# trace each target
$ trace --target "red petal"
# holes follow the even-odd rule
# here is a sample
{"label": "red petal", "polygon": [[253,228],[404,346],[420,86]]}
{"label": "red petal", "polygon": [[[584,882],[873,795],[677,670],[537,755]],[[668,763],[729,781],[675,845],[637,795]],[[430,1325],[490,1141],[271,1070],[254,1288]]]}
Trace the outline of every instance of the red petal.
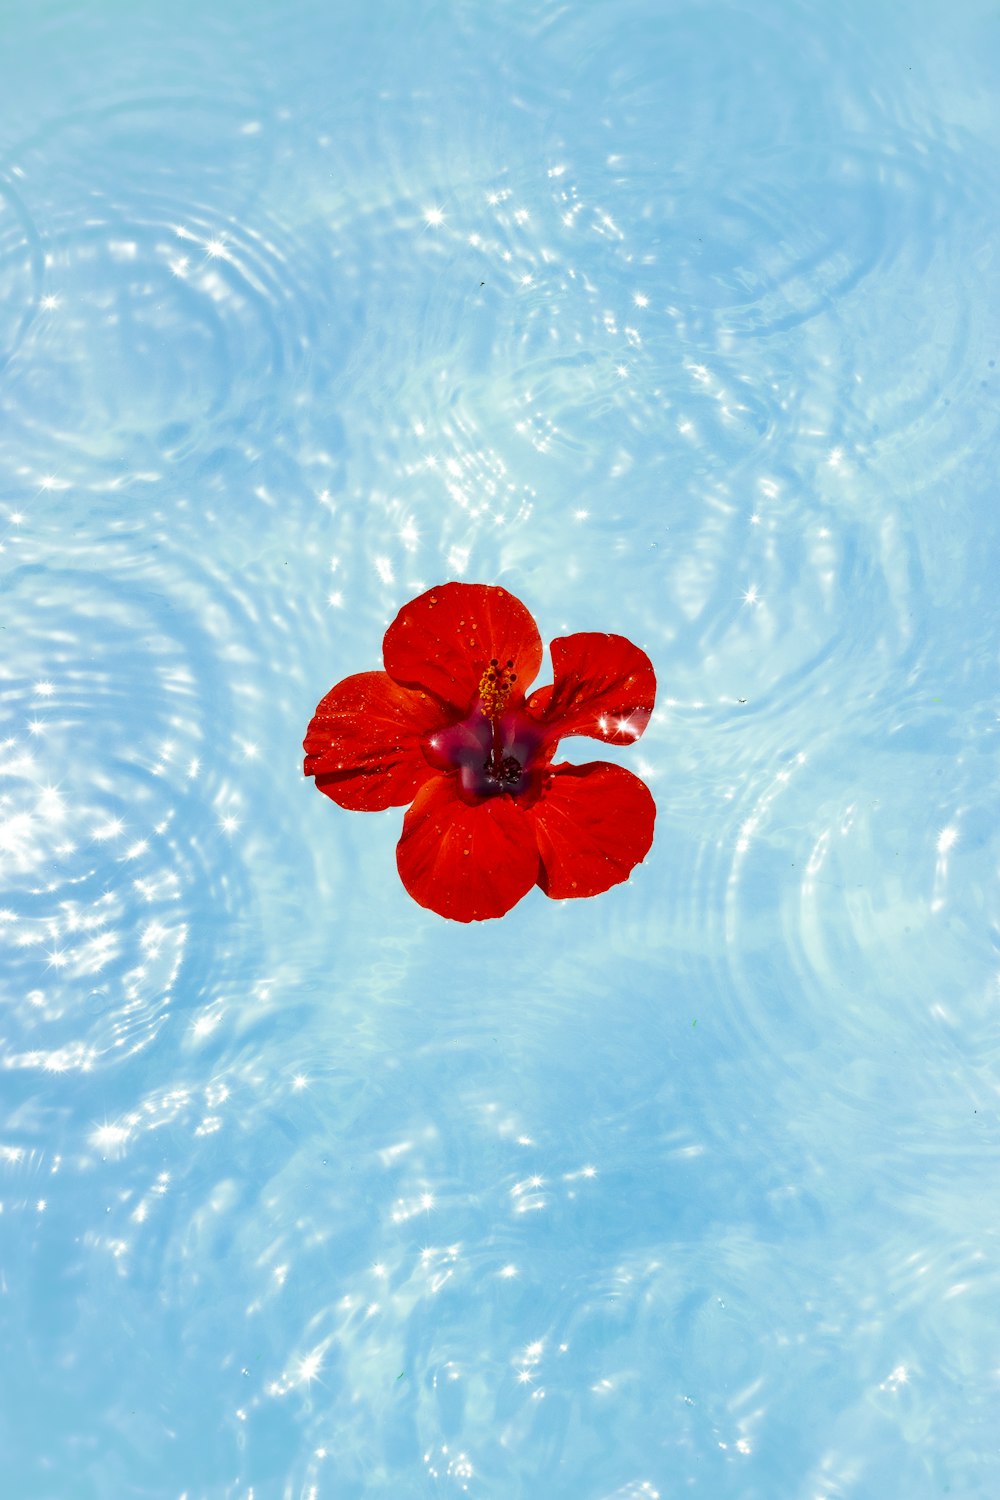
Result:
{"label": "red petal", "polygon": [[512,659],[517,676],[518,696],[510,698],[513,706],[538,673],[542,658],[541,640],[533,618],[523,604],[502,587],[451,582],[432,589],[404,605],[386,633],[383,645],[385,669],[395,681],[411,687],[426,688],[464,716],[475,697],[484,671],[493,657],[503,664]]}
{"label": "red petal", "polygon": [[553,640],[551,647],[555,679],[552,686],[533,693],[526,706],[528,711],[552,727],[557,736],[586,735],[610,744],[629,745],[642,734],[650,717],[655,699],[656,681],[653,666],[644,652],[623,636],[595,633],[579,633]]}
{"label": "red petal", "polygon": [[383,672],[374,671],[352,675],[332,688],[319,703],[304,740],[306,776],[315,776],[317,787],[344,808],[355,810],[379,810],[408,803],[433,772],[420,747],[420,736],[442,725],[442,706],[429,696],[399,686]]}
{"label": "red petal", "polygon": [[458,798],[452,776],[436,776],[421,789],[404,819],[402,836],[397,847],[397,865],[401,879],[413,899],[441,916],[464,922],[501,917],[517,903],[538,880],[539,866],[534,821],[519,803],[503,794],[469,805]]}
{"label": "red petal", "polygon": [[528,811],[535,823],[542,870],[538,883],[546,894],[555,899],[595,895],[626,879],[636,864],[642,861],[652,844],[656,804],[644,782],[621,766],[600,762],[583,765],[560,764],[554,767],[541,795]]}

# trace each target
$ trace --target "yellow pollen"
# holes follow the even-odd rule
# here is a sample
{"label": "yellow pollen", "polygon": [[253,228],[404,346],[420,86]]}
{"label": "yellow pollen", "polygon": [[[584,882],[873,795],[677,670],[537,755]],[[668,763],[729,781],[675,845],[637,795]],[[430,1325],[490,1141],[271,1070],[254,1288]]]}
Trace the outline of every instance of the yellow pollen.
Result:
{"label": "yellow pollen", "polygon": [[500,666],[494,657],[480,678],[479,693],[484,711],[488,717],[494,718],[503,712],[516,678],[516,673],[512,671],[513,661],[509,660],[505,668]]}

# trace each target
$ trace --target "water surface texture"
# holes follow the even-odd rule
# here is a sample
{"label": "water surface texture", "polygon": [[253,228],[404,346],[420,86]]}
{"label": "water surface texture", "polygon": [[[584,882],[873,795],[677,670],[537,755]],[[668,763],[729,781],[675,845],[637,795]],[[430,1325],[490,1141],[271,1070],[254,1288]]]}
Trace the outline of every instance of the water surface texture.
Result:
{"label": "water surface texture", "polygon": [[[1000,1144],[998,278],[1000,20],[987,3],[622,0],[124,5],[41,0],[0,9],[0,1488],[15,1500],[373,1500],[462,1494],[489,1500],[994,1500],[1000,1492]],[[650,653],[661,689],[650,730],[627,752],[569,742],[572,759],[616,758],[646,778],[659,804],[656,842],[630,882],[595,900],[555,904],[535,890],[503,921],[462,928],[416,907],[394,873],[401,813],[346,814],[302,778],[300,740],[317,699],[340,677],[380,665],[381,633],[404,601],[447,578],[503,584],[527,603],[544,634],[615,630]]]}

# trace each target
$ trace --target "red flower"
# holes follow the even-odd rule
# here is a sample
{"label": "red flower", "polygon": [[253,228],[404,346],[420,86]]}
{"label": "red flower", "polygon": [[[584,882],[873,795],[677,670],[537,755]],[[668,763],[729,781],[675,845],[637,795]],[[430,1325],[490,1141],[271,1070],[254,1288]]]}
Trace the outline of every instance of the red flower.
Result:
{"label": "red flower", "polygon": [[550,646],[556,680],[524,697],[543,660],[540,634],[526,607],[500,586],[447,583],[406,604],[384,635],[384,671],[361,672],[338,683],[321,701],[305,735],[305,771],[322,791],[347,810],[378,810],[409,803],[397,852],[398,873],[414,900],[443,916],[465,922],[503,916],[536,884],[552,899],[595,895],[626,879],[651,846],[656,806],[644,782],[618,765],[600,761],[582,765],[551,763],[559,737],[582,734],[615,745],[629,744],[644,731],[654,705],[655,677],[648,656],[622,636],[584,632],[556,639]]}

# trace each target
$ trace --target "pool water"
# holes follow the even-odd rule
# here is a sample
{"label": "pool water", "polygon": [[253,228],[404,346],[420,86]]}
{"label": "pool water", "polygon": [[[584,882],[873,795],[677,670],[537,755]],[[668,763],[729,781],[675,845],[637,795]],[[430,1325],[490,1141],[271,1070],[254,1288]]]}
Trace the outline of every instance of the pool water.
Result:
{"label": "pool water", "polygon": [[[17,1500],[334,1500],[443,1495],[559,1500],[993,1500],[1000,1491],[1000,1235],[997,1200],[1000,978],[997,411],[1000,22],[990,5],[616,0],[133,6],[40,0],[0,18],[0,694],[0,1492]],[[569,758],[618,760],[648,782],[658,806],[654,848],[628,882],[595,899],[555,903],[535,889],[503,920],[462,927],[416,906],[395,875],[402,812],[342,812],[302,777],[300,740],[317,701],[336,680],[380,665],[383,631],[407,599],[450,578],[502,585],[526,602],[543,635],[614,631],[642,645],[658,671],[658,706],[644,738],[622,751],[570,740]]]}

